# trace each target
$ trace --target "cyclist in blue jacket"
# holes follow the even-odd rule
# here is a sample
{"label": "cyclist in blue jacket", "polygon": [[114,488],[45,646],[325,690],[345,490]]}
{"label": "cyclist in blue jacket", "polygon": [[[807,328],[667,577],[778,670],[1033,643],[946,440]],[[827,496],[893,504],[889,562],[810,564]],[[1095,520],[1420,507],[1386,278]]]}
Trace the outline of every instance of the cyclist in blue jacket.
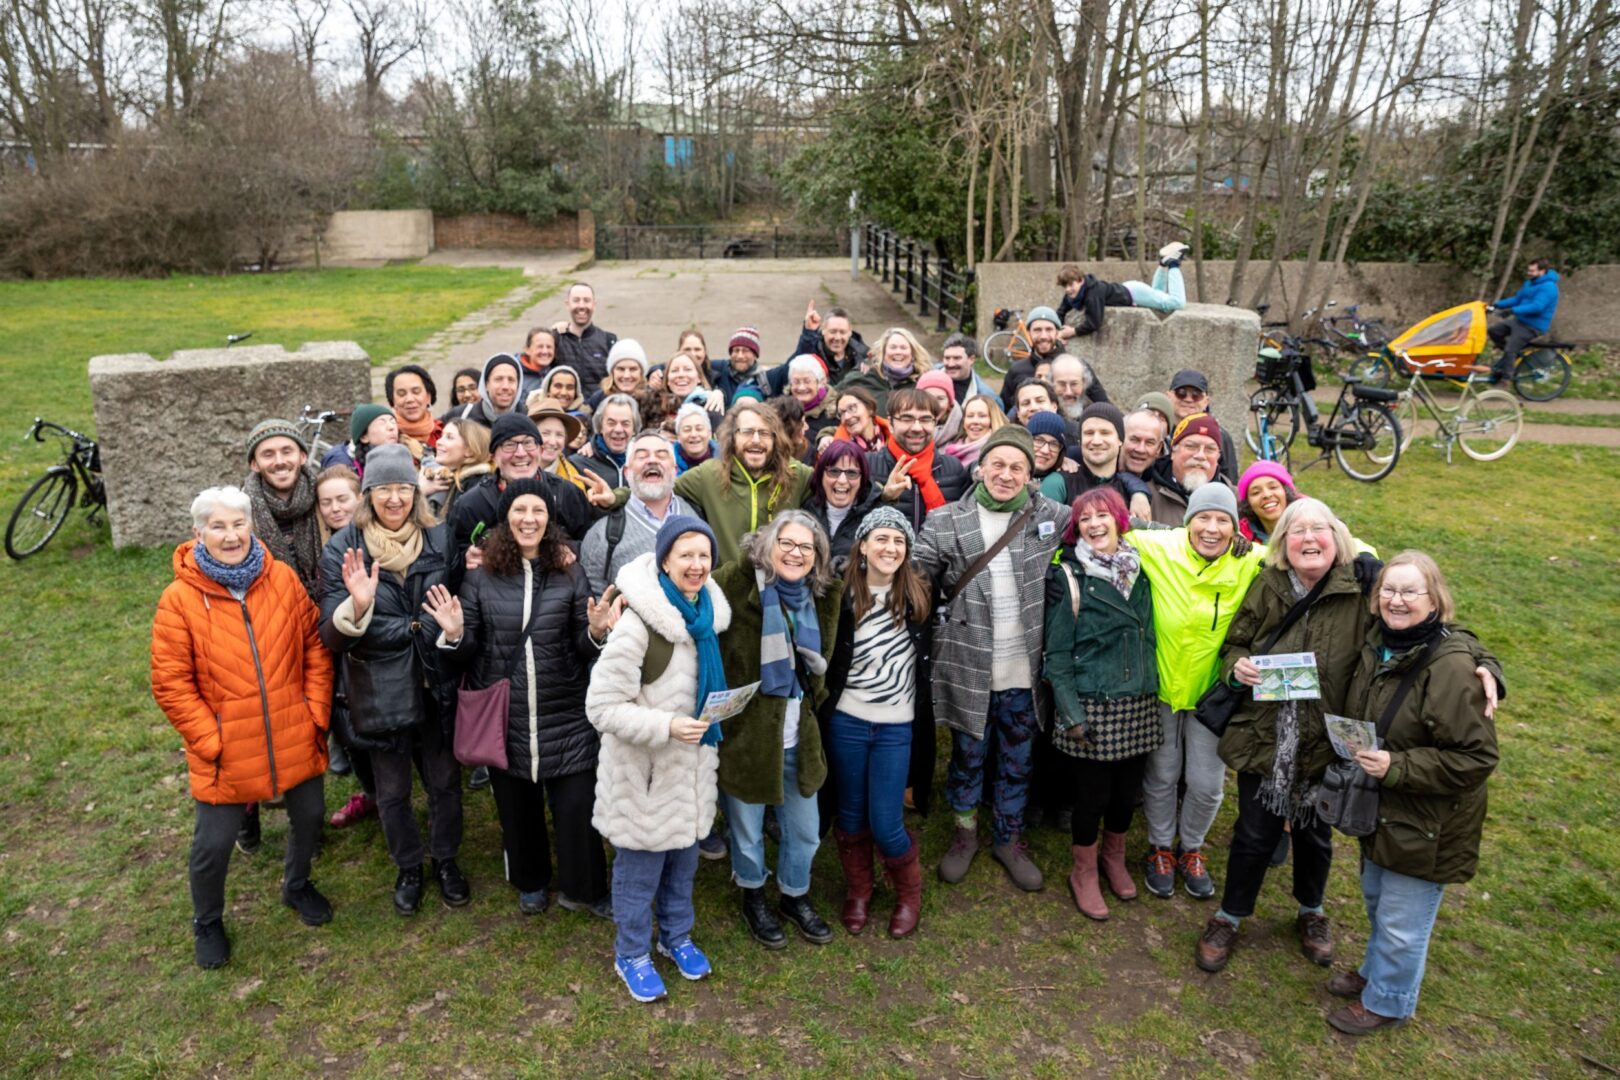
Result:
{"label": "cyclist in blue jacket", "polygon": [[1526,344],[1549,329],[1559,301],[1558,274],[1546,259],[1538,258],[1527,264],[1525,282],[1515,294],[1496,301],[1492,308],[1506,314],[1503,319],[1490,325],[1487,332],[1500,351],[1492,370],[1491,382],[1510,378],[1518,355]]}

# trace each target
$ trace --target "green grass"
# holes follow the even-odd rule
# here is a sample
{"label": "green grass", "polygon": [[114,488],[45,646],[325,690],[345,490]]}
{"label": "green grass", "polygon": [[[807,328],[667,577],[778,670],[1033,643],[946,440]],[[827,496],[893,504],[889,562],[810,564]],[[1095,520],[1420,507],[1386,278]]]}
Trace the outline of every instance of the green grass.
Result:
{"label": "green grass", "polygon": [[[192,816],[179,740],[149,697],[146,650],[153,603],[170,576],[168,551],[115,551],[78,516],[43,555],[0,567],[0,606],[9,613],[6,708],[0,731],[0,940],[8,983],[0,1004],[0,1038],[10,1075],[414,1075],[461,1070],[504,1075],[768,1075],[1473,1076],[1582,1075],[1581,1054],[1620,1067],[1620,843],[1615,836],[1620,681],[1612,657],[1620,632],[1619,452],[1525,444],[1489,466],[1416,454],[1380,485],[1362,485],[1315,467],[1299,477],[1387,555],[1411,545],[1435,552],[1451,576],[1463,618],[1504,661],[1511,689],[1498,721],[1502,752],[1478,879],[1447,891],[1417,1021],[1402,1032],[1354,1044],[1325,1028],[1324,974],[1297,954],[1286,872],[1272,874],[1225,974],[1197,973],[1190,952],[1213,905],[1143,898],[1096,925],[1076,914],[1063,886],[1068,837],[1040,829],[1032,841],[1050,882],[1043,894],[1019,895],[984,855],[962,885],[947,889],[927,873],[922,926],[913,940],[894,944],[881,933],[891,894],[879,890],[876,924],[862,937],[765,953],[742,932],[724,864],[699,869],[697,935],[717,968],[710,982],[688,985],[669,973],[671,999],[651,1008],[632,1004],[610,972],[611,925],[557,909],[525,921],[500,876],[499,833],[488,793],[469,794],[462,864],[474,881],[472,906],[452,913],[431,902],[411,921],[393,916],[388,897],[393,877],[375,821],[328,835],[315,875],[338,909],[335,922],[317,931],[301,927],[277,898],[285,816],[268,810],[262,852],[233,861],[227,917],[237,951],[228,968],[205,974],[191,966],[185,863]],[[1328,895],[1344,960],[1356,960],[1365,935],[1353,844],[1341,841]],[[73,359],[78,387],[50,405],[64,417],[86,414],[78,342],[56,354],[13,350],[4,363],[12,409],[28,381],[50,381],[52,365]],[[829,844],[817,861],[813,895],[825,915],[835,914],[841,875]],[[937,791],[934,814],[920,824],[930,866],[949,841]],[[1211,839],[1212,871],[1221,879],[1234,809],[1230,797]],[[42,461],[9,454],[0,483],[8,498]],[[43,320],[29,331],[44,343],[71,337]],[[331,779],[327,803],[335,809],[353,786]]]}
{"label": "green grass", "polygon": [[1576,427],[1611,428],[1620,428],[1620,414],[1602,413],[1584,413],[1556,411],[1528,406],[1523,409],[1524,421],[1529,423]]}

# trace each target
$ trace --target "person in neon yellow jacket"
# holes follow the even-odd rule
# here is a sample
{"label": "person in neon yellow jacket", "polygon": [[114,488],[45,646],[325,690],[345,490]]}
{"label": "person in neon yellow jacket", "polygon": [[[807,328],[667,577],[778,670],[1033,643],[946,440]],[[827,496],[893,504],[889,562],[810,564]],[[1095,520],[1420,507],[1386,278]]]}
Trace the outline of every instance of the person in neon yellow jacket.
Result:
{"label": "person in neon yellow jacket", "polygon": [[[1163,899],[1172,895],[1178,873],[1189,896],[1205,900],[1215,893],[1201,850],[1222,801],[1225,767],[1218,754],[1218,739],[1193,718],[1198,699],[1219,678],[1219,655],[1227,629],[1261,567],[1266,548],[1256,544],[1239,555],[1232,550],[1238,531],[1238,507],[1230,487],[1210,482],[1192,492],[1181,529],[1132,531],[1143,571],[1152,585],[1163,743],[1149,758],[1143,791],[1149,843],[1145,874],[1148,891]],[[1186,793],[1178,808],[1178,788],[1185,779]]]}

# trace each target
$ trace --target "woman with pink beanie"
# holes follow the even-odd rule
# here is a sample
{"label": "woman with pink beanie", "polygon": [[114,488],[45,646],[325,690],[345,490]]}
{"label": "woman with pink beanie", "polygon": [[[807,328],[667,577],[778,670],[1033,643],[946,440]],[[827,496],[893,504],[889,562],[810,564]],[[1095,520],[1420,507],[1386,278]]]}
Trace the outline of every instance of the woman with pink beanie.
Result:
{"label": "woman with pink beanie", "polygon": [[1278,520],[1287,506],[1301,497],[1288,470],[1277,462],[1262,460],[1254,463],[1243,472],[1238,482],[1239,527],[1244,536],[1255,542],[1267,542]]}

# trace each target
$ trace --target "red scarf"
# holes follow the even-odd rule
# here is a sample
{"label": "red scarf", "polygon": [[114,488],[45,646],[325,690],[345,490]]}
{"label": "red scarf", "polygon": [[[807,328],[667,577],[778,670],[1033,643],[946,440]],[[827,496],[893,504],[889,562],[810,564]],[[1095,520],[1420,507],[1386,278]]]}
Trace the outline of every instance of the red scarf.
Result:
{"label": "red scarf", "polygon": [[[907,471],[918,491],[926,510],[930,511],[945,504],[946,500],[932,475],[932,465],[936,447],[931,441],[925,450],[912,456]],[[906,452],[899,446],[891,435],[887,440],[887,447],[897,462],[907,456]],[[878,482],[885,482],[888,477],[882,477]]]}
{"label": "red scarf", "polygon": [[433,417],[430,411],[424,411],[422,418],[414,424],[410,424],[399,414],[398,410],[394,410],[397,425],[401,434],[408,436],[430,448],[435,447],[443,426],[443,421]]}

